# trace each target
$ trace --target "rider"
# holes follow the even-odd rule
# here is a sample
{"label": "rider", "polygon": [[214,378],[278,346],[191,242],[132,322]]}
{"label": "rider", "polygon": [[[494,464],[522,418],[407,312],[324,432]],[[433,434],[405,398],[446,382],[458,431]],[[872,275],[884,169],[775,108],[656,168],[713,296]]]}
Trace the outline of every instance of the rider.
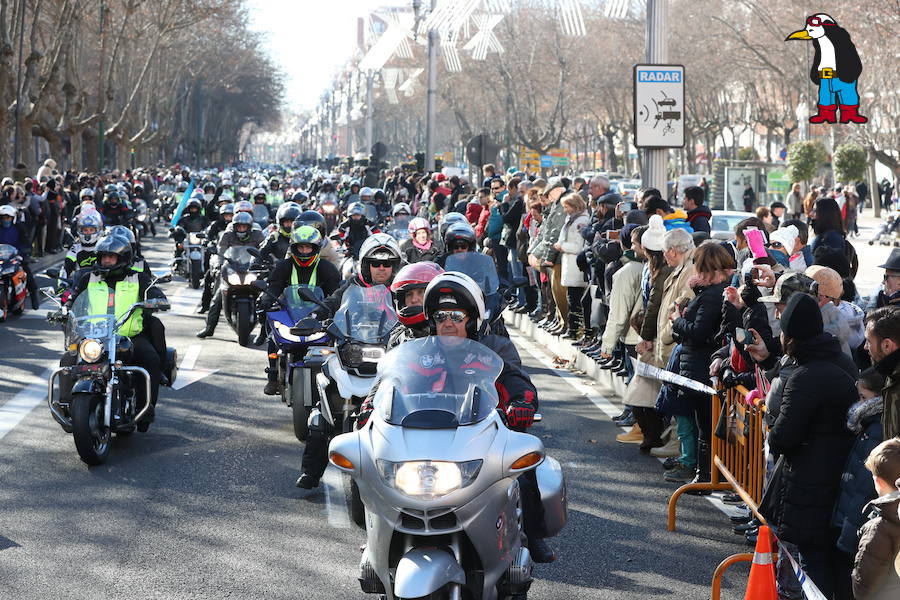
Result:
{"label": "rider", "polygon": [[115,185],[111,184],[106,187],[104,200],[98,210],[103,216],[104,222],[108,225],[130,225],[132,218],[132,212],[125,202],[124,202],[118,189]]}
{"label": "rider", "polygon": [[276,222],[278,229],[269,234],[260,247],[260,253],[253,262],[251,268],[258,269],[271,267],[277,261],[283,259],[287,256],[291,243],[291,234],[294,227],[294,221],[301,213],[301,207],[296,202],[286,202],[277,209]]}
{"label": "rider", "polygon": [[358,257],[361,246],[373,233],[379,232],[378,228],[372,223],[366,217],[364,204],[357,202],[350,205],[347,211],[347,219],[340,224],[338,228],[338,232],[343,242],[346,246],[353,257]]}
{"label": "rider", "polygon": [[76,221],[77,235],[77,240],[68,251],[63,263],[62,277],[69,279],[79,269],[93,265],[96,260],[96,246],[103,232],[103,220],[99,212],[91,211],[80,215]]}
{"label": "rider", "polygon": [[176,243],[175,257],[180,256],[183,252],[182,242],[186,239],[188,233],[197,233],[202,231],[209,226],[209,222],[207,218],[203,213],[202,201],[198,197],[193,197],[188,200],[183,214],[172,231],[171,236]]}
{"label": "rider", "polygon": [[[359,274],[346,282],[324,301],[325,308],[316,309],[311,316],[321,321],[332,317],[341,305],[345,290],[352,285],[363,287],[379,285],[390,286],[401,262],[401,255],[397,241],[387,234],[377,233],[365,241],[360,250],[360,265]],[[302,472],[295,485],[304,489],[311,489],[317,487],[327,465],[327,453],[328,439],[322,423],[323,419],[312,414],[309,421],[309,432],[302,459]]]}
{"label": "rider", "polygon": [[305,210],[295,219],[293,227],[295,229],[303,225],[310,225],[317,229],[323,237],[324,241],[321,252],[321,257],[333,264],[338,268],[341,266],[342,258],[338,253],[334,246],[328,241],[327,232],[327,224],[324,216],[316,210]]}
{"label": "rider", "polygon": [[30,295],[33,310],[37,310],[39,306],[39,298],[35,280],[26,258],[30,249],[28,238],[25,234],[24,227],[17,223],[18,211],[11,204],[0,206],[0,244],[7,244],[14,247],[22,258],[21,264],[26,274],[26,285]]}
{"label": "rider", "polygon": [[393,294],[395,307],[400,323],[405,327],[396,329],[392,336],[388,347],[393,347],[409,339],[428,336],[430,327],[424,312],[424,297],[425,289],[432,280],[444,272],[440,266],[432,262],[422,261],[414,264],[409,264],[401,268],[394,278],[390,288]]}
{"label": "rider", "polygon": [[235,205],[232,203],[225,203],[219,211],[219,217],[209,225],[205,233],[206,247],[204,254],[204,278],[203,291],[199,313],[202,314],[208,311],[212,297],[212,291],[214,280],[213,274],[210,268],[210,260],[218,243],[220,234],[222,234],[230,224],[235,214]]}
{"label": "rider", "polygon": [[[354,179],[350,182],[348,191],[341,199],[341,207],[345,209],[350,205],[359,201],[360,184],[359,181]],[[323,187],[323,194],[324,190],[324,184]]]}
{"label": "rider", "polygon": [[[136,272],[131,267],[133,252],[131,245],[124,237],[117,235],[106,235],[98,242],[96,248],[97,260],[92,269],[83,271],[75,285],[71,299],[86,291],[89,295],[92,314],[106,314],[110,305],[114,305],[115,314],[120,317],[134,304],[146,298],[166,298],[160,289],[151,286],[151,277],[148,271]],[[154,419],[162,368],[162,362],[148,330],[148,322],[142,310],[138,308],[117,332],[121,335],[130,338],[133,345],[132,362],[149,372],[151,384],[151,408],[137,424],[138,431],[145,432]],[[144,386],[138,385],[136,389],[142,406],[147,402]],[[61,386],[66,395],[69,391],[70,386]],[[75,359],[65,354],[61,364],[68,359]]]}
{"label": "rider", "polygon": [[410,221],[407,229],[411,237],[404,240],[401,244],[401,248],[405,259],[409,264],[425,261],[434,261],[441,253],[442,249],[442,245],[433,239],[431,227],[427,219],[416,217]]}
{"label": "rider", "polygon": [[253,190],[252,195],[253,204],[264,206],[268,213],[267,222],[272,220],[273,216],[272,211],[272,207],[267,204],[268,198],[265,189],[261,187],[258,187]]}
{"label": "rider", "polygon": [[[278,260],[268,279],[268,290],[272,296],[266,296],[260,304],[260,311],[271,310],[273,302],[272,297],[279,297],[286,287],[300,285],[318,286],[325,296],[329,296],[337,290],[341,282],[341,277],[337,267],[326,260],[322,261],[320,253],[326,242],[318,230],[308,225],[302,225],[292,232],[290,240],[289,258]],[[268,380],[263,394],[272,395],[278,394],[277,367],[277,358],[272,358],[279,351],[274,341],[270,338],[268,347],[269,363],[267,370]]]}
{"label": "rider", "polygon": [[[425,314],[432,335],[462,337],[476,341],[489,348],[503,359],[504,367],[496,382],[500,402],[498,406],[510,430],[523,431],[532,426],[538,405],[537,390],[522,367],[521,359],[513,343],[507,338],[493,334],[479,335],[485,316],[485,305],[482,291],[468,275],[456,272],[446,272],[432,279],[425,291],[423,301]],[[522,494],[524,528],[532,558],[537,562],[551,562],[556,559],[553,550],[540,536],[543,522],[543,509],[535,472],[530,471],[519,478]]]}
{"label": "rider", "polygon": [[451,254],[467,252],[475,252],[477,248],[476,236],[475,232],[468,223],[455,223],[446,230],[444,237],[444,246],[443,251],[434,261],[444,267],[447,257]]}
{"label": "rider", "polygon": [[[263,235],[261,230],[254,228],[252,216],[244,211],[234,215],[232,222],[221,238],[218,245],[218,254],[221,258],[230,247],[246,246],[256,248],[263,242]],[[195,335],[200,338],[205,338],[213,335],[219,319],[222,307],[222,299],[219,287],[219,280],[217,279],[214,297],[207,315],[206,327]],[[218,275],[221,276],[221,268]]]}

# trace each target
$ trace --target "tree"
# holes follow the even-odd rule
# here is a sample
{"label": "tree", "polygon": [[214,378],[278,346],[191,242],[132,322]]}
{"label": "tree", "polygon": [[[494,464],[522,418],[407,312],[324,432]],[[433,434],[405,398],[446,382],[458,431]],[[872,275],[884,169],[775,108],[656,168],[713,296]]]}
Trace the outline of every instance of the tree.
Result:
{"label": "tree", "polygon": [[858,181],[864,178],[867,162],[867,154],[865,149],[860,145],[853,142],[842,144],[836,148],[833,153],[832,160],[836,178],[841,181],[845,182]]}
{"label": "tree", "polygon": [[817,141],[801,141],[791,144],[788,148],[788,176],[792,182],[808,181],[814,177],[818,170],[823,164],[827,158],[827,154],[823,145]]}

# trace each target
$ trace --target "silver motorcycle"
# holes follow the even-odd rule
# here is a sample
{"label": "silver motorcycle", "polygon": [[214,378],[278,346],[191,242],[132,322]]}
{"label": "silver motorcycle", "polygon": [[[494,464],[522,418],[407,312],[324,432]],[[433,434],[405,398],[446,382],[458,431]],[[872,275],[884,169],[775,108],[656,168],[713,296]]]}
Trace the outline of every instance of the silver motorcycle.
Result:
{"label": "silver motorcycle", "polygon": [[464,338],[430,337],[402,343],[379,362],[379,381],[371,417],[361,429],[335,437],[330,444],[329,461],[354,479],[364,506],[368,543],[361,559],[359,579],[363,592],[381,594],[387,599],[426,599],[524,600],[532,582],[532,559],[523,541],[522,504],[518,476],[535,469],[544,510],[544,538],[559,534],[567,520],[566,484],[559,462],[547,456],[540,438],[509,430],[500,416],[495,382],[503,368],[503,360],[486,346]]}

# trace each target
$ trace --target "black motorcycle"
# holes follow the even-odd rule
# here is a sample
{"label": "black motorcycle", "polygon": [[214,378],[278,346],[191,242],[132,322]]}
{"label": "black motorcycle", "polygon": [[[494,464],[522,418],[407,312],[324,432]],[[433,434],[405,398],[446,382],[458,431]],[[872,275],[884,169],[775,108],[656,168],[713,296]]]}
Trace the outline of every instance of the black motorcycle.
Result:
{"label": "black motorcycle", "polygon": [[229,324],[238,336],[238,343],[242,346],[248,346],[251,333],[258,321],[256,304],[260,290],[252,284],[258,279],[258,272],[250,269],[256,249],[248,246],[234,246],[225,251],[220,268],[220,288],[222,296],[223,310]]}

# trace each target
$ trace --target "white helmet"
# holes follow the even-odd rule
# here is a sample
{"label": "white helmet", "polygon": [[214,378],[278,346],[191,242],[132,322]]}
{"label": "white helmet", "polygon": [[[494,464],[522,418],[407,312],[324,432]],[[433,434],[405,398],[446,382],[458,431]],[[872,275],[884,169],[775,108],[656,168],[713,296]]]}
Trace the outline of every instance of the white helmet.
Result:
{"label": "white helmet", "polygon": [[444,308],[459,308],[465,310],[470,318],[466,328],[468,338],[476,339],[486,316],[483,292],[471,277],[461,272],[447,271],[433,278],[425,290],[423,304],[426,318],[431,320],[435,312]]}
{"label": "white helmet", "polygon": [[395,204],[392,210],[392,216],[396,217],[396,216],[402,212],[404,212],[408,215],[411,215],[411,210],[408,204],[404,202],[399,203]]}
{"label": "white helmet", "polygon": [[12,206],[7,204],[7,205],[0,206],[0,216],[9,216],[13,218],[13,222],[15,222],[17,215],[17,210]]}
{"label": "white helmet", "polygon": [[373,197],[375,192],[372,188],[368,187],[363,187],[359,192],[360,199],[361,198],[365,196],[372,197]]}
{"label": "white helmet", "polygon": [[399,244],[394,238],[387,234],[383,233],[376,233],[367,238],[361,246],[359,252],[360,274],[366,283],[371,283],[371,277],[369,263],[374,260],[389,261],[394,265],[394,275],[400,265],[402,256]]}
{"label": "white helmet", "polygon": [[94,192],[93,188],[88,187],[81,190],[79,194],[79,199],[82,200],[87,197],[93,199],[94,197]]}
{"label": "white helmet", "polygon": [[[87,211],[79,216],[77,223],[78,236],[83,246],[89,247],[93,247],[97,242],[103,233],[103,222],[102,217],[98,211]],[[89,227],[94,229],[94,233],[85,233],[83,229]]]}

